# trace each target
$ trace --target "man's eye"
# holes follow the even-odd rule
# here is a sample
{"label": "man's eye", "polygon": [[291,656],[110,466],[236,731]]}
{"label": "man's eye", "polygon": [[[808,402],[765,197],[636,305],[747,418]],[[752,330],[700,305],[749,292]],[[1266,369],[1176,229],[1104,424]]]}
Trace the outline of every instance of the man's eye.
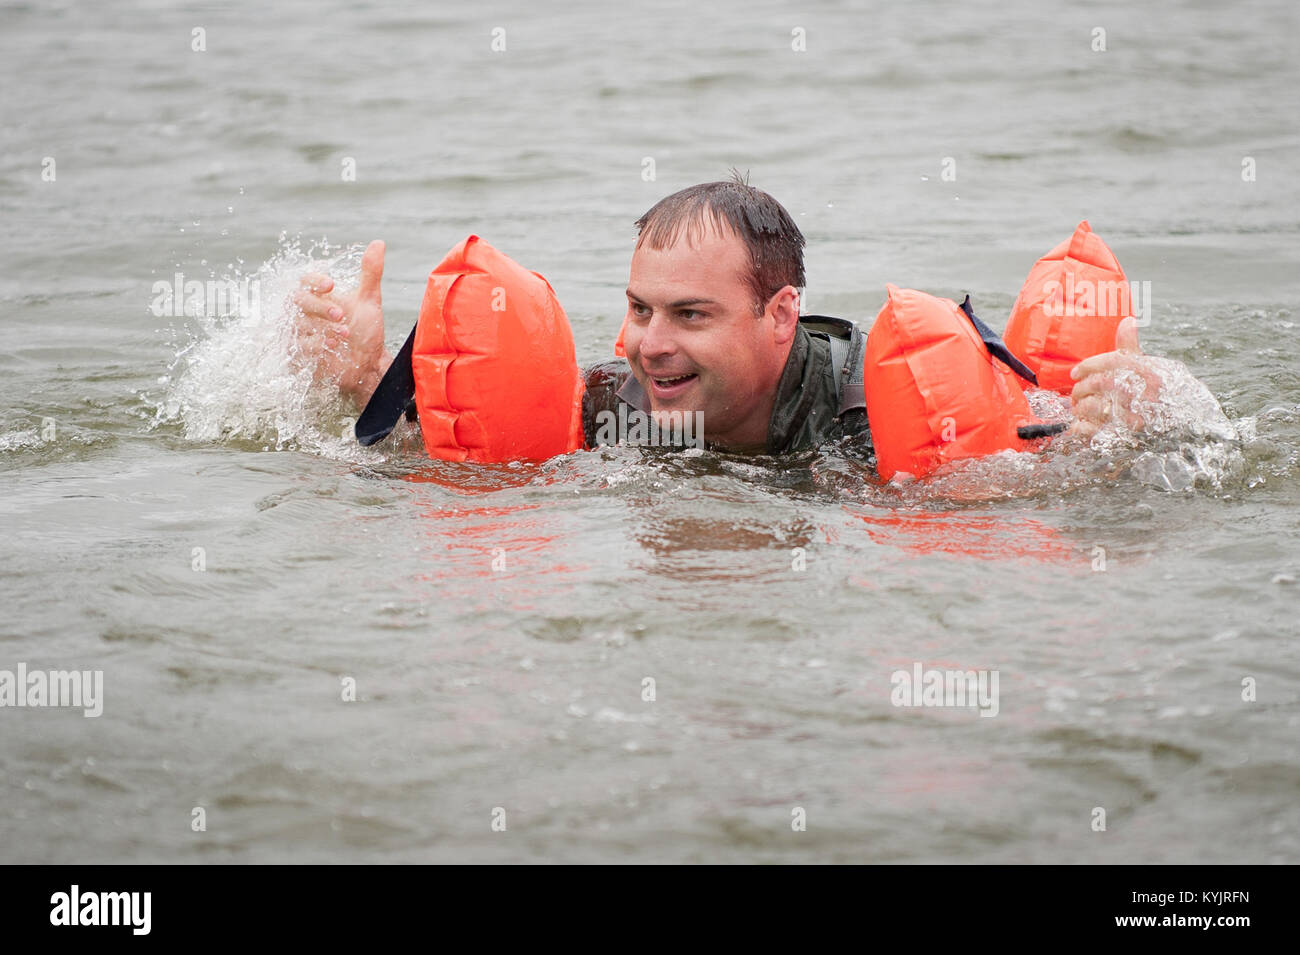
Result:
{"label": "man's eye", "polygon": [[695,310],[686,309],[679,312],[680,316],[689,321],[694,321],[703,316],[703,313]]}
{"label": "man's eye", "polygon": [[638,303],[632,303],[629,308],[633,314],[638,317],[648,317],[651,311],[649,307]]}

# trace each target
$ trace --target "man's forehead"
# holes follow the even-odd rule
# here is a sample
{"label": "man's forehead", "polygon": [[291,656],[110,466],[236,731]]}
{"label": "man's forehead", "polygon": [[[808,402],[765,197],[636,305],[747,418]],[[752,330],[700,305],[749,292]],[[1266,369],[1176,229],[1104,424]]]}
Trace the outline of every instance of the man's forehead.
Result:
{"label": "man's forehead", "polygon": [[675,288],[690,286],[696,289],[727,287],[744,287],[747,281],[748,255],[742,239],[733,232],[711,227],[696,238],[683,228],[672,243],[662,248],[653,248],[647,244],[639,244],[633,253],[631,265],[631,292],[635,295],[642,284],[671,285]]}

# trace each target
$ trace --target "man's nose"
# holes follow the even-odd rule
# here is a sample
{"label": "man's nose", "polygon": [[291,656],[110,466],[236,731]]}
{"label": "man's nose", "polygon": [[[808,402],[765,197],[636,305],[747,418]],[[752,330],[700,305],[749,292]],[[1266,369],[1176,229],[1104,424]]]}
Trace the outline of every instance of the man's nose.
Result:
{"label": "man's nose", "polygon": [[670,354],[675,351],[675,343],[672,336],[671,324],[667,318],[655,311],[647,324],[639,348],[641,355],[648,357],[656,357]]}

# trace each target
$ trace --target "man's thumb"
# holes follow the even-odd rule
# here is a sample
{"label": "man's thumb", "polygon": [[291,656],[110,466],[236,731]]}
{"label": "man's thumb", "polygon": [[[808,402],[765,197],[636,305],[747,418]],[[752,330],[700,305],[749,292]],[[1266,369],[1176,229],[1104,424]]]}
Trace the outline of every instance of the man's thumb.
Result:
{"label": "man's thumb", "polygon": [[1115,351],[1141,353],[1139,341],[1137,319],[1131,316],[1124,318],[1116,330]]}
{"label": "man's thumb", "polygon": [[381,297],[380,291],[385,252],[385,243],[381,240],[374,240],[367,247],[363,255],[357,295],[360,300],[373,300],[378,303]]}

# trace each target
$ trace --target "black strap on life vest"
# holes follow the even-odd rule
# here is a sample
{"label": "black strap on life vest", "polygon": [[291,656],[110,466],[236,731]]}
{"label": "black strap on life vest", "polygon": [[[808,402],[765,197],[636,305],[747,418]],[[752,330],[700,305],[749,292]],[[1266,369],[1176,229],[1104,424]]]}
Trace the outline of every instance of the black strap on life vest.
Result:
{"label": "black strap on life vest", "polygon": [[1051,436],[1065,431],[1068,427],[1068,422],[1042,422],[1042,423],[1017,426],[1017,436],[1024,440],[1029,440]]}
{"label": "black strap on life vest", "polygon": [[995,332],[974,314],[970,302],[970,297],[968,294],[959,307],[976,330],[989,353],[1000,360],[1019,376],[1038,386],[1036,374],[1012,354],[1003,341]]}
{"label": "black strap on life vest", "polygon": [[[1018,375],[1037,386],[1036,374],[1013,355],[999,336],[974,315],[968,294],[960,307],[975,328],[989,353],[1000,360]],[[1065,431],[1068,427],[1068,422],[1042,422],[1017,427],[1017,436],[1023,440],[1028,440],[1051,436]]]}
{"label": "black strap on life vest", "polygon": [[411,359],[416,328],[413,328],[406,341],[393,360],[355,424],[354,431],[358,442],[364,446],[370,446],[387,437],[404,413],[411,422],[416,420],[414,397],[415,386]]}

